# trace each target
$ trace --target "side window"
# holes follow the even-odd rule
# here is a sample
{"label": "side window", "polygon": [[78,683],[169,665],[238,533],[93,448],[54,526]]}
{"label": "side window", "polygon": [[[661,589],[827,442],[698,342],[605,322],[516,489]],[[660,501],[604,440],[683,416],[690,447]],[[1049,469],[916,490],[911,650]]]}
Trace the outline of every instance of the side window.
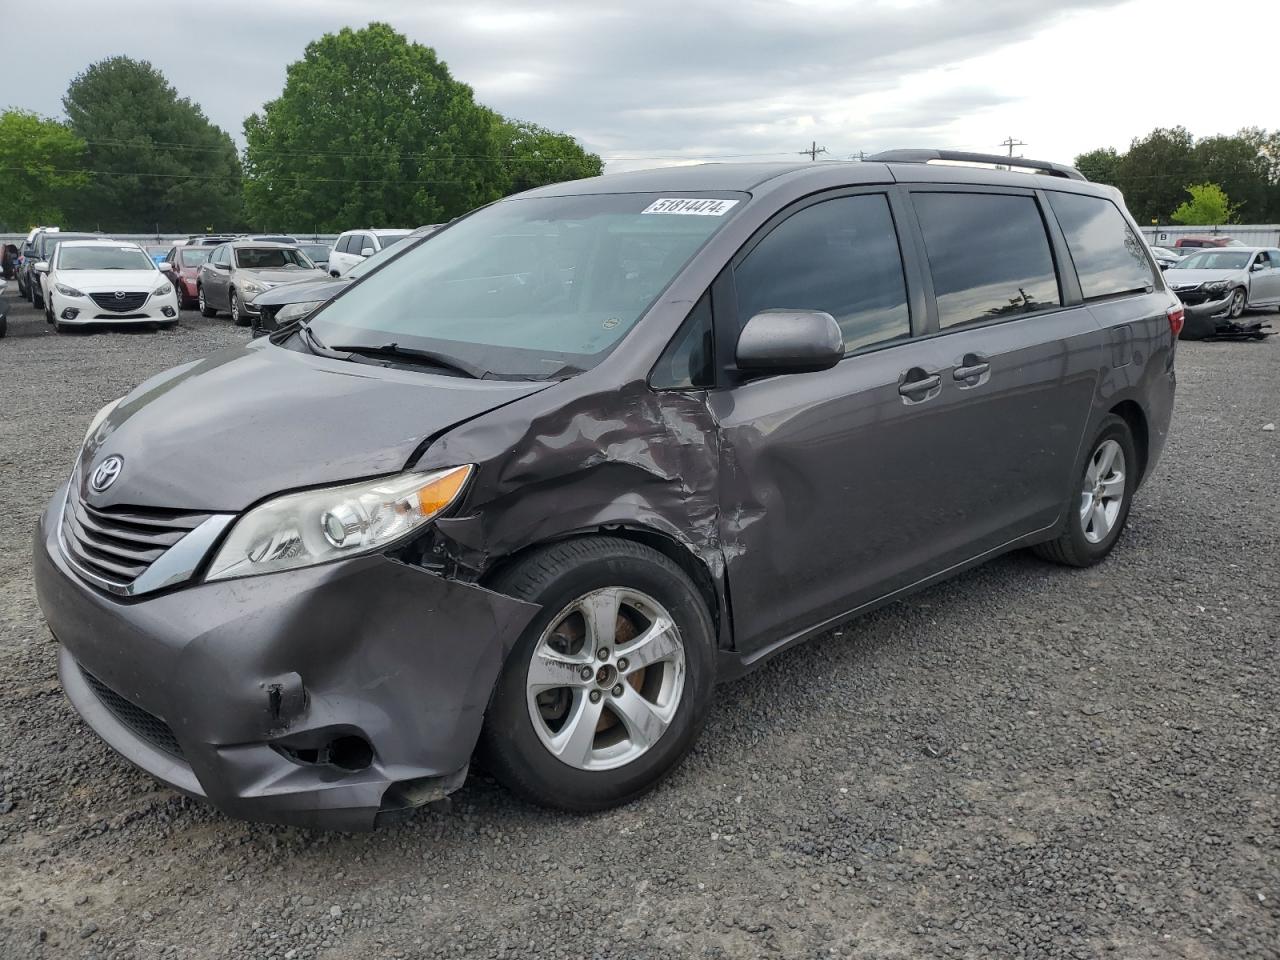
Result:
{"label": "side window", "polygon": [[1031,196],[972,193],[920,193],[913,196],[925,243],[942,330],[967,323],[1020,316],[1062,303],[1048,237],[1036,200]]}
{"label": "side window", "polygon": [[778,225],[758,243],[735,270],[739,329],[754,315],[768,309],[819,310],[833,315],[843,332],[846,351],[911,335],[901,253],[887,198],[883,193],[833,198],[804,208]]}
{"label": "side window", "polygon": [[1154,276],[1143,243],[1133,232],[1116,206],[1108,199],[1077,194],[1052,192],[1048,195],[1051,206],[1064,233],[1085,299],[1148,291],[1154,288]]}
{"label": "side window", "polygon": [[366,248],[377,249],[372,238],[366,234],[360,234],[352,238],[351,252],[359,254]]}
{"label": "side window", "polygon": [[712,386],[714,379],[714,361],[712,316],[710,290],[697,303],[655,366],[649,382],[656,389],[686,389]]}
{"label": "side window", "polygon": [[344,253],[349,252],[349,247],[351,235],[347,234],[340,237],[336,243],[334,248],[335,252]]}

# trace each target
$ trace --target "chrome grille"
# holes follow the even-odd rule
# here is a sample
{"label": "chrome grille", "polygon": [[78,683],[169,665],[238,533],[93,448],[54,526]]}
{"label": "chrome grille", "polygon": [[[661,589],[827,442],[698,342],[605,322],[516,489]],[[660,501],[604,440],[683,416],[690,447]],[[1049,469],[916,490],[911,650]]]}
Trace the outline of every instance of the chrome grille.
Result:
{"label": "chrome grille", "polygon": [[88,505],[73,492],[68,495],[62,518],[62,544],[70,560],[87,579],[109,590],[123,591],[171,547],[209,518],[209,514],[175,510],[133,507],[96,508]]}
{"label": "chrome grille", "polygon": [[101,308],[108,311],[120,313],[128,313],[135,312],[145,303],[149,296],[148,292],[94,293],[90,295],[94,302]]}

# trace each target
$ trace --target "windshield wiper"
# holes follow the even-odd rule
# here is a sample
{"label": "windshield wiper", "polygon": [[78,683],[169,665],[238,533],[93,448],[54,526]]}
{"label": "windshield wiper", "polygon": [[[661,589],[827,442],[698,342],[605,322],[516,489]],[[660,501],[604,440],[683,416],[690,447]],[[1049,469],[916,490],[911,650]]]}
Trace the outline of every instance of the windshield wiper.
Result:
{"label": "windshield wiper", "polygon": [[314,354],[331,359],[347,360],[351,351],[343,352],[328,347],[320,341],[318,337],[310,330],[309,326],[300,319],[295,322],[301,338],[309,350]]}
{"label": "windshield wiper", "polygon": [[395,341],[381,346],[359,345],[336,345],[329,349],[356,355],[427,365],[453,371],[474,379],[483,379],[489,372],[449,356],[431,351],[400,347]]}

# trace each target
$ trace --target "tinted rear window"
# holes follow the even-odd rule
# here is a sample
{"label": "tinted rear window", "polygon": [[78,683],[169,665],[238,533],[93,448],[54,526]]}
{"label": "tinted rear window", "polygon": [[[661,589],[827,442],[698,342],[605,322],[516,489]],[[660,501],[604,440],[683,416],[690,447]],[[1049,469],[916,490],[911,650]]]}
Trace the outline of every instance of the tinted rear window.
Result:
{"label": "tinted rear window", "polygon": [[1152,270],[1141,241],[1130,228],[1114,204],[1108,199],[1068,193],[1049,193],[1050,203],[1066,238],[1069,250],[1081,285],[1083,296],[1087,299],[1151,290],[1154,286]]}
{"label": "tinted rear window", "polygon": [[1059,305],[1061,301],[1049,241],[1034,197],[971,193],[921,193],[913,197],[925,242],[939,314],[940,328],[1030,313]]}

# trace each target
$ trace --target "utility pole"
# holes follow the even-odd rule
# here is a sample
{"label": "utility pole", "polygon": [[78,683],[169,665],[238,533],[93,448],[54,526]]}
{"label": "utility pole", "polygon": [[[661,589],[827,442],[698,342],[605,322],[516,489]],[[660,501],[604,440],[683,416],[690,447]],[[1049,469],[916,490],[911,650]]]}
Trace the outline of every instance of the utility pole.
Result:
{"label": "utility pole", "polygon": [[1009,158],[1012,159],[1014,148],[1027,145],[1025,142],[1017,141],[1014,137],[1010,136],[1004,141],[1002,141],[1000,145],[1007,148]]}
{"label": "utility pole", "polygon": [[817,154],[824,153],[828,153],[827,148],[823,147],[819,148],[817,145],[816,140],[811,142],[811,148],[799,151],[799,154],[810,156],[811,161],[816,161]]}

